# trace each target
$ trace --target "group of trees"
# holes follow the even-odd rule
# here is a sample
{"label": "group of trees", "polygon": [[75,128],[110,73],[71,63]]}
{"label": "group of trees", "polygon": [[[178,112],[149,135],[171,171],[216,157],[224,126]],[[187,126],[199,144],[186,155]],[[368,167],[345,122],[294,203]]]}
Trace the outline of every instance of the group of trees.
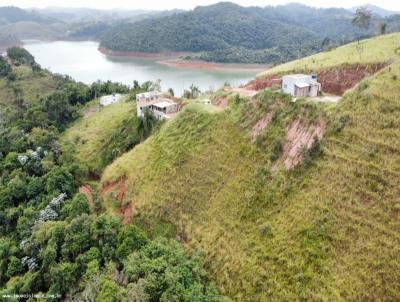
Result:
{"label": "group of trees", "polygon": [[13,78],[11,75],[13,74],[12,71],[11,67],[8,63],[4,58],[0,56],[0,76],[5,77],[8,79]]}
{"label": "group of trees", "polygon": [[[199,256],[188,257],[176,241],[161,238],[149,239],[144,231],[133,225],[122,225],[121,220],[103,213],[101,197],[95,195],[94,206],[89,206],[85,195],[78,193],[78,189],[87,174],[86,168],[76,163],[73,155],[58,142],[59,135],[78,115],[78,108],[96,95],[107,93],[112,89],[134,93],[150,88],[152,83],[136,84],[136,90],[119,84],[98,82],[90,86],[75,82],[67,77],[60,77],[56,89],[47,93],[36,102],[19,108],[18,119],[4,121],[0,129],[0,297],[11,296],[10,301],[17,301],[13,294],[45,294],[48,301],[57,301],[63,298],[73,298],[78,301],[219,301],[220,297],[211,283]],[[146,134],[152,126],[151,117],[146,116],[141,127]]]}
{"label": "group of trees", "polygon": [[31,67],[33,71],[40,71],[41,69],[40,65],[36,63],[34,57],[25,49],[21,47],[12,47],[7,49],[7,55],[8,57],[14,64],[19,65],[27,65]]}

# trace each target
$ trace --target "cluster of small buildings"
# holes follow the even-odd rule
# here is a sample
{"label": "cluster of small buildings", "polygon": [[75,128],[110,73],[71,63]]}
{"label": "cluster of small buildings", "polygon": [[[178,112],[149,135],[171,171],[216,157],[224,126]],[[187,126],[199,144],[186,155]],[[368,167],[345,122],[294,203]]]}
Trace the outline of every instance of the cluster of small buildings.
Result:
{"label": "cluster of small buildings", "polygon": [[141,93],[136,95],[137,109],[137,116],[139,117],[144,116],[144,111],[146,108],[152,112],[157,119],[170,119],[179,109],[178,104],[164,97],[161,92],[155,91],[148,91],[150,92]]}
{"label": "cluster of small buildings", "polygon": [[317,76],[314,74],[310,75],[300,74],[294,74],[290,75],[282,76],[282,88],[283,92],[291,95],[295,97],[316,97],[320,94],[321,90],[321,84],[317,80]]}

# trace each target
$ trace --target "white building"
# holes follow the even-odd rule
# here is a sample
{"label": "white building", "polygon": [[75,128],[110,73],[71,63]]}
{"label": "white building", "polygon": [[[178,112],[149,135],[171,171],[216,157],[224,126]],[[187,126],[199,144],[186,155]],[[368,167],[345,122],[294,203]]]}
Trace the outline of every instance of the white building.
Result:
{"label": "white building", "polygon": [[178,107],[176,103],[163,100],[162,102],[156,103],[150,106],[150,110],[152,111],[156,118],[161,119],[166,119],[170,118],[170,114],[177,112]]}
{"label": "white building", "polygon": [[162,93],[157,91],[151,91],[149,92],[141,93],[136,95],[137,109],[137,115],[138,117],[143,116],[143,112],[144,108],[149,107],[153,104],[159,102],[162,97]]}
{"label": "white building", "polygon": [[321,84],[317,82],[317,78],[316,75],[293,74],[295,75],[287,75],[282,77],[282,88],[283,92],[291,95],[295,97],[317,97],[321,89]]}
{"label": "white building", "polygon": [[167,99],[163,97],[161,92],[155,91],[152,91],[143,93],[136,95],[137,109],[137,116],[139,117],[144,115],[144,109],[147,108],[159,119],[166,119],[170,118],[170,114],[174,113],[178,111],[178,104]]}

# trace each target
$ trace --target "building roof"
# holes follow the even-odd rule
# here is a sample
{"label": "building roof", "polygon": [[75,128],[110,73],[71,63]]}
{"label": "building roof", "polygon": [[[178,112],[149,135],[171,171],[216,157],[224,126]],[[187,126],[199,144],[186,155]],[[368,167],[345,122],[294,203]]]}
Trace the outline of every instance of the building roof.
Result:
{"label": "building roof", "polygon": [[162,93],[158,91],[148,91],[150,92],[146,92],[135,95],[139,98],[146,97],[146,98],[149,97],[160,96]]}
{"label": "building roof", "polygon": [[163,102],[159,102],[152,105],[160,108],[164,108],[177,104],[175,103],[165,101],[161,101]]}
{"label": "building roof", "polygon": [[310,87],[311,85],[307,83],[301,82],[297,83],[295,83],[295,86],[299,88],[303,88]]}

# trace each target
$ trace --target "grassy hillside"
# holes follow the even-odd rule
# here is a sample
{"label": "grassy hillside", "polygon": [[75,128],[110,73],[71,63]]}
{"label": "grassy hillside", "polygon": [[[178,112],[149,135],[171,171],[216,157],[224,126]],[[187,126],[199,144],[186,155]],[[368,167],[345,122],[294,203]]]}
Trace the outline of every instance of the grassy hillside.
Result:
{"label": "grassy hillside", "polygon": [[[115,157],[121,151],[111,149],[110,140],[117,135],[124,135],[122,127],[128,127],[131,122],[132,129],[137,124],[135,103],[124,100],[105,107],[100,106],[97,99],[87,105],[83,110],[83,117],[76,121],[63,135],[62,141],[65,145],[69,145],[75,151],[76,159],[79,163],[86,165],[92,173],[96,174],[101,173],[102,169],[108,163],[105,158],[107,152],[116,152]],[[127,135],[123,139],[128,140]]]}
{"label": "grassy hillside", "polygon": [[20,118],[18,112],[25,109],[38,102],[40,98],[50,94],[55,91],[60,82],[61,79],[45,71],[35,72],[32,71],[31,67],[25,66],[13,67],[13,74],[15,74],[15,80],[11,80],[4,77],[0,77],[0,119],[11,120]]}
{"label": "grassy hillside", "polygon": [[390,61],[396,58],[400,52],[400,36],[399,32],[394,34],[384,35],[361,41],[361,45],[363,50],[360,56],[357,48],[359,44],[356,42],[327,51],[308,57],[277,66],[259,74],[257,77],[263,77],[276,74],[301,71],[306,70],[319,70],[343,65],[364,64],[370,64]]}
{"label": "grassy hillside", "polygon": [[[131,207],[134,222],[157,228],[161,224],[170,225],[189,250],[205,250],[208,268],[215,278],[221,291],[236,301],[307,300],[400,300],[400,261],[398,257],[400,244],[399,168],[400,162],[400,123],[399,94],[400,63],[395,53],[397,34],[364,42],[379,46],[367,58],[372,61],[382,54],[381,60],[394,60],[391,65],[378,74],[363,81],[354,91],[347,93],[336,107],[302,101],[294,103],[281,94],[265,91],[250,101],[232,96],[229,108],[223,111],[210,112],[197,105],[188,106],[176,119],[167,123],[157,134],[118,159],[106,169],[101,182],[111,188],[104,197],[109,205],[121,201],[124,208]],[[276,68],[273,73],[290,70],[307,62],[323,67],[348,62],[357,62],[358,54],[349,51],[350,46]],[[317,136],[321,131],[325,134],[321,142],[315,141],[309,149],[301,145],[295,158],[290,158],[291,142],[297,138]],[[296,158],[301,158],[301,164],[289,171],[284,168],[289,158],[293,164]]]}

